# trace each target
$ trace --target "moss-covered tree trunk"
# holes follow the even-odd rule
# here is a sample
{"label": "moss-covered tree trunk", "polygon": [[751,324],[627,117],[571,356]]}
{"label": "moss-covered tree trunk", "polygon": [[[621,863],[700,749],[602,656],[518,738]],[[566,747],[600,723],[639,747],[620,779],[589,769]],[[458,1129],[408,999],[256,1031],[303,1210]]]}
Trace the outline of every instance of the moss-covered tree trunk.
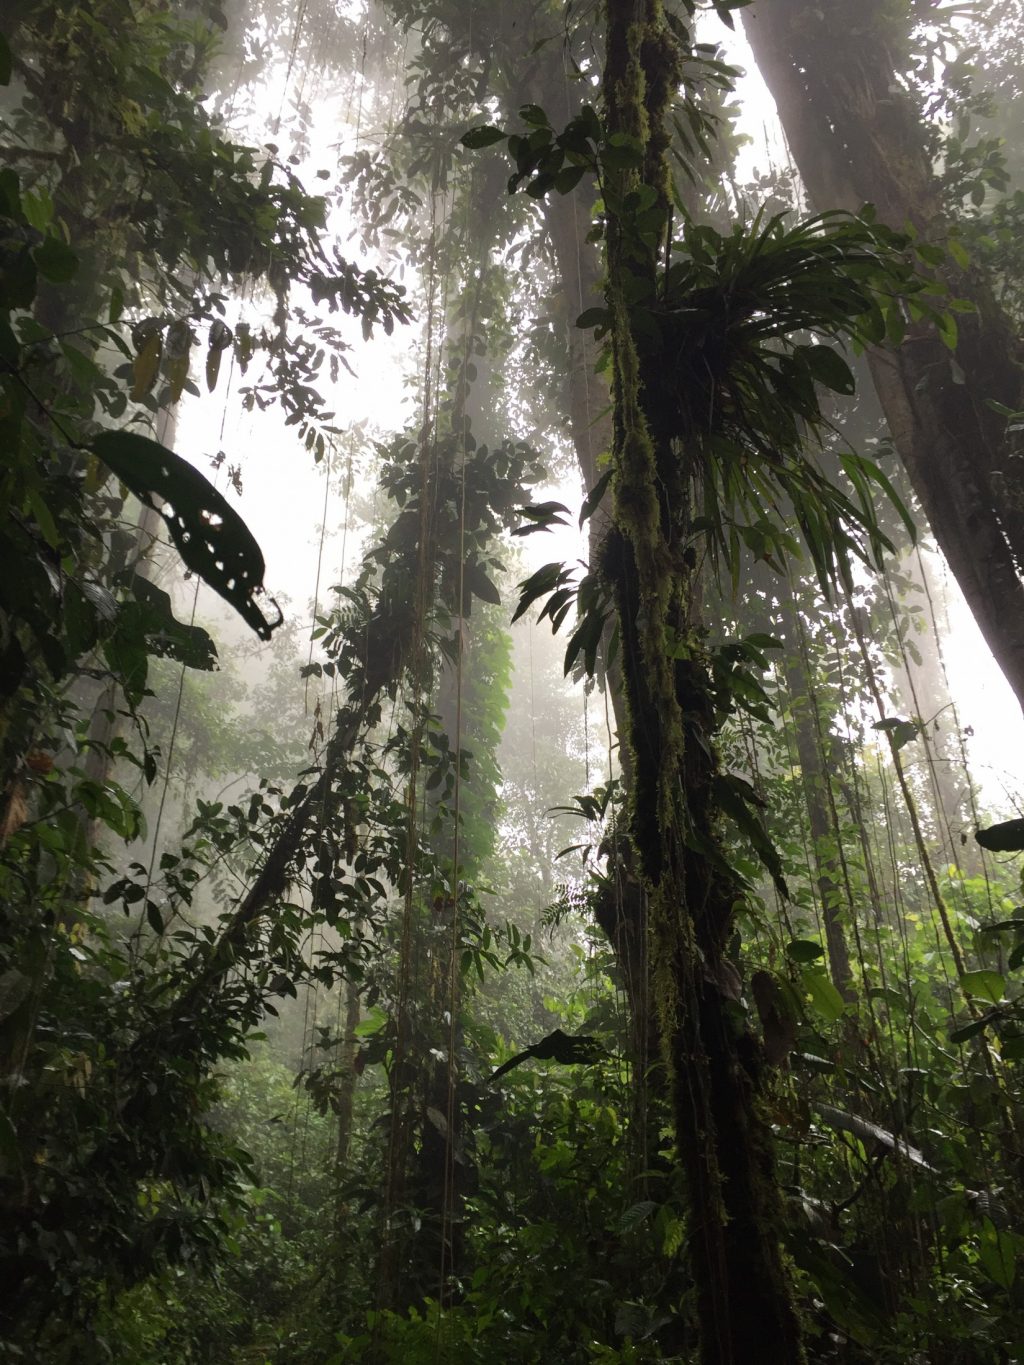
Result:
{"label": "moss-covered tree trunk", "polygon": [[[872,377],[894,441],[937,540],[991,650],[1020,701],[1024,705],[1024,491],[1018,452],[1002,418],[987,403],[991,398],[1014,410],[1022,406],[1021,371],[1014,329],[976,270],[958,268],[951,260],[941,272],[954,296],[971,300],[977,312],[961,316],[955,357],[929,325],[909,325],[902,346],[869,352]],[[898,229],[911,224],[926,239],[942,243],[949,222],[918,111],[898,80],[898,51],[906,42],[906,24],[886,0],[835,0],[827,6],[808,0],[763,0],[743,19],[758,67],[773,96],[806,191],[817,209],[858,211],[866,201],[875,204],[880,220]]]}
{"label": "moss-covered tree trunk", "polygon": [[738,977],[726,951],[741,890],[721,852],[717,831],[715,725],[700,634],[695,626],[695,561],[689,491],[702,446],[699,424],[660,402],[652,368],[660,363],[649,323],[658,306],[661,257],[669,224],[668,107],[681,77],[679,54],[659,0],[607,0],[605,209],[613,368],[614,527],[607,542],[602,566],[614,593],[621,636],[628,718],[626,738],[635,760],[630,827],[649,895],[651,943],[665,1062],[670,1075],[677,1147],[687,1180],[691,1221],[688,1248],[697,1297],[702,1365],[794,1365],[803,1358],[787,1268],[778,1241],[780,1207],[769,1128],[759,1108],[759,1050],[741,1009]]}

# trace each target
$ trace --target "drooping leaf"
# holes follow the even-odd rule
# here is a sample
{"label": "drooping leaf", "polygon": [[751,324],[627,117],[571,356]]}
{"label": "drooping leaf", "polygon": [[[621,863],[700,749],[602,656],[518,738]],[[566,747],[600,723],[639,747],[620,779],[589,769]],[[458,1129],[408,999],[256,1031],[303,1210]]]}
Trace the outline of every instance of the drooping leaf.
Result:
{"label": "drooping leaf", "polygon": [[999,1011],[990,1011],[980,1018],[971,1020],[964,1024],[950,1030],[949,1037],[950,1041],[955,1044],[960,1044],[981,1033],[999,1017]]}
{"label": "drooping leaf", "polygon": [[553,562],[543,566],[519,585],[520,596],[518,605],[512,619],[512,624],[525,613],[533,603],[546,593],[554,592],[557,588],[561,588],[572,579],[572,572],[559,562]]}
{"label": "drooping leaf", "polygon": [[840,1326],[862,1346],[871,1347],[888,1326],[884,1307],[870,1299],[854,1277],[852,1266],[838,1249],[824,1247],[813,1237],[800,1229],[791,1229],[785,1233],[785,1245],[793,1260],[816,1285],[828,1310]]}
{"label": "drooping leaf", "polygon": [[130,395],[133,401],[140,401],[151,389],[155,381],[159,368],[163,345],[162,333],[155,329],[145,339],[132,364],[133,380]]}
{"label": "drooping leaf", "polygon": [[200,472],[171,450],[145,436],[123,431],[102,432],[89,447],[136,496],[160,513],[185,564],[222,597],[240,614],[262,640],[268,639],[283,617],[270,624],[254,600],[263,589],[265,566],[260,548],[237,512]]}
{"label": "drooping leaf", "polygon": [[537,532],[550,530],[556,526],[565,526],[569,524],[561,514],[568,514],[569,509],[559,502],[550,501],[544,503],[525,506],[518,509],[521,515],[527,519],[527,524],[513,529],[512,534],[516,536],[525,536]]}
{"label": "drooping leaf", "polygon": [[849,1133],[866,1145],[876,1144],[890,1152],[898,1154],[929,1175],[938,1175],[937,1170],[918,1149],[901,1137],[862,1115],[848,1112],[829,1104],[818,1101],[814,1106],[825,1123],[836,1131]]}
{"label": "drooping leaf", "polygon": [[220,368],[222,351],[211,348],[208,352],[205,367],[205,375],[208,391],[213,392],[216,387]]}
{"label": "drooping leaf", "polygon": [[33,256],[39,271],[45,278],[53,283],[67,283],[75,274],[78,267],[78,258],[69,246],[58,238],[51,235],[46,237],[42,243],[34,249]]}
{"label": "drooping leaf", "polygon": [[1007,1230],[997,1229],[991,1219],[985,1218],[978,1248],[979,1262],[990,1279],[1001,1288],[1008,1290],[1012,1287],[1016,1278],[1018,1260],[1024,1247],[1024,1238]]}
{"label": "drooping leaf", "polygon": [[[501,605],[501,597],[500,590],[488,576],[481,565],[475,562],[466,562],[463,571],[464,593],[466,600],[471,594],[486,602],[496,605]],[[468,600],[463,602],[463,612],[468,615]]]}
{"label": "drooping leaf", "polygon": [[600,504],[614,474],[614,468],[609,468],[603,473],[594,486],[587,494],[582,503],[579,520],[579,524],[581,528],[586,520],[591,517],[596,509]]}
{"label": "drooping leaf", "polygon": [[178,621],[174,615],[170,595],[137,573],[132,580],[132,590],[136,600],[146,605],[151,613],[153,625],[147,632],[149,646],[156,655],[174,659],[192,668],[209,671],[217,668],[217,650],[211,637],[203,628]]}
{"label": "drooping leaf", "polygon": [[752,788],[735,774],[718,774],[714,780],[714,794],[716,802],[725,815],[732,819],[752,846],[771,877],[779,894],[785,899],[789,899],[789,892],[783,873],[782,863],[777,850],[760,818],[751,810],[752,805],[761,804]]}

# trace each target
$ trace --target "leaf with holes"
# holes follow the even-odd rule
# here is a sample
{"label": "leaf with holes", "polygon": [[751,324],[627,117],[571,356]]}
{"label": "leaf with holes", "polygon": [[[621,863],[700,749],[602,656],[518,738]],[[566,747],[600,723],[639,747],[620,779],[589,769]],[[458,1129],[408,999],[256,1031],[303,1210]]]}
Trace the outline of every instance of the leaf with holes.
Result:
{"label": "leaf with holes", "polygon": [[261,639],[268,640],[283,618],[269,623],[254,601],[263,588],[264,560],[258,545],[240,516],[200,472],[171,450],[144,436],[124,431],[108,431],[96,437],[89,447],[136,496],[160,513],[185,564],[237,611]]}
{"label": "leaf with holes", "polygon": [[209,671],[217,669],[217,650],[211,637],[202,627],[182,623],[174,615],[170,595],[137,573],[133,578],[131,587],[136,600],[147,607],[149,615],[146,625],[147,643],[151,651],[159,657],[172,658],[194,669]]}

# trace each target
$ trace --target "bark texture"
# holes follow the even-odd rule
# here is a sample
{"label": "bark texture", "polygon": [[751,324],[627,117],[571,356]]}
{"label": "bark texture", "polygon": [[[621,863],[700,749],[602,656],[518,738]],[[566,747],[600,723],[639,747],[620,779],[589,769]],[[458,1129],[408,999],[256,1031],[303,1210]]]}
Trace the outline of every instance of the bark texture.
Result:
{"label": "bark texture", "polygon": [[[770,1131],[760,1110],[760,1054],[739,1002],[738,977],[726,954],[740,889],[718,843],[714,706],[701,638],[693,623],[696,592],[689,492],[693,463],[701,457],[701,432],[660,402],[656,367],[665,363],[651,342],[650,312],[658,307],[661,252],[669,223],[668,107],[680,80],[680,60],[659,0],[607,0],[607,57],[603,89],[610,145],[637,147],[642,156],[630,165],[606,167],[608,306],[612,321],[614,520],[601,563],[616,603],[627,706],[626,736],[632,753],[631,833],[649,898],[650,935],[665,1066],[670,1079],[676,1143],[688,1188],[690,1268],[695,1284],[702,1365],[797,1365],[803,1358],[789,1278],[778,1240],[780,1210]],[[662,229],[632,212],[640,186],[654,191]]]}
{"label": "bark texture", "polygon": [[[969,299],[978,311],[961,315],[955,356],[929,325],[911,324],[901,345],[869,353],[871,372],[892,436],[932,530],[994,656],[1024,707],[1024,491],[1020,456],[1006,432],[1006,421],[987,405],[990,398],[1014,410],[1022,405],[1022,387],[1017,338],[982,277],[951,262],[940,271],[954,297]],[[855,212],[872,202],[881,221],[895,228],[910,226],[924,238],[942,244],[949,224],[919,111],[897,78],[901,36],[885,0],[835,0],[826,7],[808,0],[763,0],[744,15],[744,28],[759,68],[774,99],[808,196],[817,210],[842,209]]]}

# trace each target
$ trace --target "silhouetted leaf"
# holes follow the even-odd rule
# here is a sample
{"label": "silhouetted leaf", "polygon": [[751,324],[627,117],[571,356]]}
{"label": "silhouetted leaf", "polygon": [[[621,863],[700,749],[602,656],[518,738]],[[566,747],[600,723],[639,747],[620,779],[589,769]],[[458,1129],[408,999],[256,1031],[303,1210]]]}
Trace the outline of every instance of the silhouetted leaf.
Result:
{"label": "silhouetted leaf", "polygon": [[980,846],[989,851],[998,852],[1015,852],[1024,850],[1024,819],[1017,818],[976,832],[975,837]]}
{"label": "silhouetted leaf", "polygon": [[262,591],[265,567],[261,550],[240,516],[201,473],[168,448],[139,434],[110,430],[93,439],[90,448],[136,496],[160,513],[185,564],[230,604],[262,639],[269,639],[282,618],[270,624],[255,604],[255,595]]}
{"label": "silhouetted leaf", "polygon": [[507,135],[498,128],[491,125],[483,125],[471,129],[464,134],[460,140],[461,144],[469,149],[478,149],[493,145],[505,139]]}
{"label": "silhouetted leaf", "polygon": [[217,668],[217,651],[212,639],[206,630],[194,625],[187,625],[175,619],[170,595],[140,575],[135,575],[132,581],[132,589],[135,599],[149,607],[152,623],[147,630],[148,643],[153,653],[158,656],[172,658],[192,668],[207,671]]}

